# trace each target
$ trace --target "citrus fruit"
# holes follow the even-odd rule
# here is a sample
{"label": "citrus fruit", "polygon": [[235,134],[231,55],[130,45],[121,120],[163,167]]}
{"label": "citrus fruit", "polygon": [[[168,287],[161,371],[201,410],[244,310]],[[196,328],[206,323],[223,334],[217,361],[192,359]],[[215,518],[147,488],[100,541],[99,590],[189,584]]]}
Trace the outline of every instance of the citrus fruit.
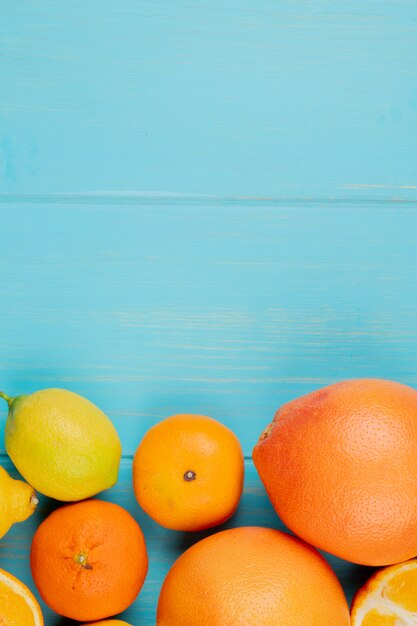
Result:
{"label": "citrus fruit", "polygon": [[64,506],[54,511],[38,528],[33,539],[31,551],[31,566],[33,578],[42,598],[56,613],[78,621],[100,620],[122,612],[134,601],[142,586],[146,576],[148,563],[145,542],[141,529],[131,515],[119,505],[98,500],[89,500]]}
{"label": "citrus fruit", "polygon": [[356,594],[352,604],[351,617],[351,626],[415,626],[417,622],[417,560],[415,559],[407,562],[387,567],[374,574],[362,588]]}
{"label": "citrus fruit", "polygon": [[417,391],[403,384],[377,379],[359,379],[334,384],[292,401],[281,407],[253,450],[253,460],[275,509],[286,525],[296,534],[311,544],[352,562],[368,565],[386,565],[406,560],[417,555]]}
{"label": "citrus fruit", "polygon": [[43,626],[44,622],[40,607],[36,599],[28,588],[22,582],[6,571],[0,568],[0,624],[6,626]]}
{"label": "citrus fruit", "polygon": [[155,425],[146,433],[135,454],[133,465],[133,479],[135,495],[140,505],[156,522],[170,529],[189,531],[202,530],[222,523],[232,516],[236,509],[242,492],[244,472],[244,461],[241,446],[235,434],[221,423],[209,417],[189,414],[178,414],[170,417]]}
{"label": "citrus fruit", "polygon": [[29,395],[10,398],[2,394],[9,404],[9,415],[6,423],[5,438],[6,450],[22,476],[39,492],[53,498],[64,501],[82,500],[114,485],[117,481],[119,464],[121,455],[121,445],[116,430],[107,416],[91,402],[78,394],[62,389],[45,389]]}
{"label": "citrus fruit", "polygon": [[349,611],[343,591],[335,575],[323,557],[312,547],[298,539],[276,530],[257,527],[240,527],[216,533],[195,544],[180,556],[169,572],[162,586],[157,609],[157,626],[253,626],[349,626]]}
{"label": "citrus fruit", "polygon": [[5,469],[0,466],[0,538],[3,537],[14,523],[24,521],[32,515],[38,503],[38,500],[32,487],[23,481],[12,479]]}

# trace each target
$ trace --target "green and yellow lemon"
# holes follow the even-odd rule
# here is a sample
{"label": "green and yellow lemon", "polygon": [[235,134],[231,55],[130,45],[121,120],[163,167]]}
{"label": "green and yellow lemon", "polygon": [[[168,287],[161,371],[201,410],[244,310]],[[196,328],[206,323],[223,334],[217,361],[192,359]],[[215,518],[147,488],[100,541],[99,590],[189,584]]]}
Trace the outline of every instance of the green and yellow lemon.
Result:
{"label": "green and yellow lemon", "polygon": [[84,397],[64,389],[45,389],[29,395],[23,395],[12,398],[1,392],[0,396],[8,402],[9,410],[5,432],[5,443],[7,452],[20,473],[38,492],[61,501],[76,501],[85,499],[113,486],[117,482],[119,465],[121,456],[121,444],[116,430],[109,418],[96,406]]}

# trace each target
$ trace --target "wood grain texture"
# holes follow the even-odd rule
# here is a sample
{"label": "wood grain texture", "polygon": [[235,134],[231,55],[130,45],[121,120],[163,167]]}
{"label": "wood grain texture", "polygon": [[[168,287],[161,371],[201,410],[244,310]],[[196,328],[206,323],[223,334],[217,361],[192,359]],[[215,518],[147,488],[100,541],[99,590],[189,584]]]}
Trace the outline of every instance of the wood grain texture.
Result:
{"label": "wood grain texture", "polygon": [[[125,455],[132,455],[143,433],[152,423],[173,413],[186,411],[211,415],[235,429],[248,456],[261,431],[279,405],[292,398],[336,380],[371,375],[417,384],[416,358],[417,346],[416,324],[417,298],[415,287],[417,232],[416,205],[365,203],[307,205],[271,203],[173,200],[167,207],[165,199],[132,204],[64,203],[2,203],[0,213],[5,232],[0,249],[2,283],[0,315],[0,381],[9,395],[31,392],[41,387],[64,386],[87,396],[105,410],[118,426]],[[5,409],[0,407],[0,426],[4,425]]]}
{"label": "wood grain texture", "polygon": [[[414,0],[358,0],[334,2],[327,0],[240,1],[138,0],[5,0],[0,3],[0,388],[11,394],[28,393],[43,387],[64,386],[87,396],[111,416],[121,436],[124,454],[119,485],[104,496],[127,506],[144,527],[150,548],[151,568],[143,593],[126,616],[136,626],[152,624],[160,584],[173,559],[197,537],[166,532],[141,514],[131,495],[130,457],[148,426],[174,412],[207,413],[231,427],[241,439],[247,461],[247,481],[242,506],[231,524],[278,524],[249,459],[254,443],[279,404],[338,379],[375,375],[417,385],[417,287],[417,160],[415,156],[417,129],[417,6]],[[27,555],[33,529],[54,504],[43,500],[36,517],[14,529],[0,544],[0,565],[30,583]],[[369,571],[331,559],[349,597]],[[0,462],[9,467],[2,436],[6,413],[0,405]],[[65,622],[46,612],[46,626],[64,626]]]}
{"label": "wood grain texture", "polygon": [[264,0],[254,3],[247,0],[156,1],[114,0],[5,0],[0,3],[0,186],[6,191],[29,192],[133,190],[273,196],[372,195],[376,190],[389,196],[416,195],[417,76],[415,71],[417,15],[415,0],[359,0],[332,2],[328,0]]}

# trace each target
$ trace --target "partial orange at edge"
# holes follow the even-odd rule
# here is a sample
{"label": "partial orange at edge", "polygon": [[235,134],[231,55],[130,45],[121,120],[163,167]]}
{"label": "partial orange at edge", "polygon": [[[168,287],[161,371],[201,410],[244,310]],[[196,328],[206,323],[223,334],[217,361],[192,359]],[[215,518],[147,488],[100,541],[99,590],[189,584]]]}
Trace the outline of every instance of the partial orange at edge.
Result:
{"label": "partial orange at edge", "polygon": [[417,626],[417,558],[406,562],[384,568],[373,575],[357,593],[353,601],[351,613],[352,626]]}
{"label": "partial orange at edge", "polygon": [[40,607],[36,599],[27,586],[11,574],[0,568],[0,623],[4,623],[8,626],[38,626],[44,626],[44,621]]}

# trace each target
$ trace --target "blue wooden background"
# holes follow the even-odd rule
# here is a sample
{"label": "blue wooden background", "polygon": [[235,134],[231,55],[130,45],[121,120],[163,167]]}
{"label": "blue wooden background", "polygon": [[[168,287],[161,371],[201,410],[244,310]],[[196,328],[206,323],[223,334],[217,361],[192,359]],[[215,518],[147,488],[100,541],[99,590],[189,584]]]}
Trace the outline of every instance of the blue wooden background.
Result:
{"label": "blue wooden background", "polygon": [[[135,625],[151,626],[161,582],[176,556],[200,536],[163,531],[140,511],[131,490],[131,457],[143,434],[152,423],[176,412],[208,413],[237,432],[246,456],[246,489],[238,514],[228,525],[257,524],[280,527],[251,463],[251,449],[279,404],[320,386],[348,377],[379,376],[417,385],[417,6],[414,0],[298,0],[286,1],[154,0],[2,0],[0,10],[0,388],[10,394],[29,393],[42,387],[64,386],[87,396],[109,414],[119,429],[124,451],[119,485],[102,496],[126,506],[144,528],[150,554],[150,571],[141,595],[123,617]],[[27,561],[31,537],[40,521],[55,505],[43,497],[36,515],[0,540],[0,566],[16,574],[34,589]],[[371,571],[330,558],[349,597]],[[45,609],[46,626],[70,624]],[[0,436],[1,464],[13,472]],[[0,406],[0,433],[6,417],[5,406]]]}

